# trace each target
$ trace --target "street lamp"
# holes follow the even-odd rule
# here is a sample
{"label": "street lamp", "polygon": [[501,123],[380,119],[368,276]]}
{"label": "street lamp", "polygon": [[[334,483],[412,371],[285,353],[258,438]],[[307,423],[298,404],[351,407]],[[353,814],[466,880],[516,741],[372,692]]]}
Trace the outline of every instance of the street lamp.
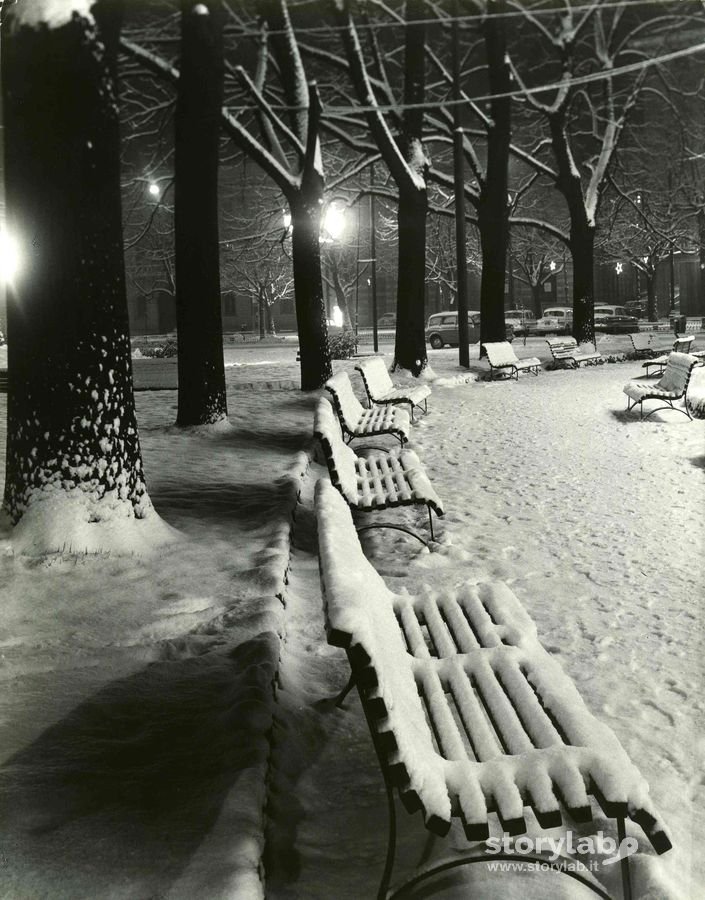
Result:
{"label": "street lamp", "polygon": [[0,281],[7,283],[11,282],[16,276],[20,266],[21,257],[18,242],[3,228],[0,228]]}
{"label": "street lamp", "polygon": [[622,274],[623,270],[623,263],[621,262],[617,262],[615,268],[615,270],[618,275]]}
{"label": "street lamp", "polygon": [[149,194],[156,198],[160,197],[160,187],[155,183],[153,182],[149,184],[148,189]]}
{"label": "street lamp", "polygon": [[325,233],[324,241],[326,237],[330,240],[336,241],[340,240],[345,229],[346,219],[344,206],[334,203],[328,205],[323,217],[323,229]]}

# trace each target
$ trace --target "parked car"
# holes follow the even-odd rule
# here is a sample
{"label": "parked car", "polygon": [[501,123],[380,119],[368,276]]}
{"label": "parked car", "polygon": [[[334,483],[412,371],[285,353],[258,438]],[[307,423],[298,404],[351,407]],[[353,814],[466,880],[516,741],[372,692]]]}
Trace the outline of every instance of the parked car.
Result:
{"label": "parked car", "polygon": [[[433,349],[439,349],[446,345],[459,346],[458,325],[458,311],[444,311],[430,316],[427,323],[426,338]],[[477,343],[480,339],[480,312],[470,310],[468,314],[468,343]],[[512,325],[506,325],[506,340],[512,341],[514,335]]]}
{"label": "parked car", "polygon": [[396,320],[397,318],[396,313],[386,313],[377,320],[377,324],[378,328],[396,328]]}
{"label": "parked car", "polygon": [[533,312],[527,309],[515,309],[505,311],[505,323],[512,325],[514,335],[522,335],[527,334],[536,329],[536,318]]}
{"label": "parked car", "polygon": [[641,318],[645,317],[647,312],[647,306],[646,302],[639,300],[629,300],[624,303],[624,307],[629,315],[632,315]]}
{"label": "parked car", "polygon": [[572,307],[556,307],[545,309],[541,318],[536,321],[536,331],[543,334],[549,333],[564,334],[568,334],[572,331],[573,321],[573,311]]}
{"label": "parked car", "polygon": [[630,315],[627,309],[623,306],[601,305],[594,308],[594,326],[596,332],[611,333],[629,333],[638,331],[638,320],[635,315]]}

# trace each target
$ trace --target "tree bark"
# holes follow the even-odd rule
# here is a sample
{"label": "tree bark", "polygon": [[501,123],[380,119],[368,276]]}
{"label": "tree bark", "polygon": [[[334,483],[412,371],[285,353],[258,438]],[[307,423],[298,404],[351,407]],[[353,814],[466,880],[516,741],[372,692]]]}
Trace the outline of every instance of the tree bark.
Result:
{"label": "tree bark", "polygon": [[506,59],[506,38],[503,14],[506,5],[503,0],[487,5],[493,14],[485,18],[483,24],[490,88],[493,98],[491,102],[491,123],[488,129],[487,160],[486,176],[478,205],[478,225],[482,247],[482,270],[480,303],[481,321],[481,343],[506,340],[504,316],[504,292],[509,234],[508,171],[511,132],[511,99],[509,95],[512,89],[511,74]]}
{"label": "tree bark", "polygon": [[424,117],[426,33],[424,23],[425,9],[421,0],[407,0],[406,13],[404,71],[404,105],[402,132],[399,141],[399,146],[411,174],[397,180],[399,193],[398,216],[398,254],[397,315],[394,368],[401,367],[418,376],[428,363],[425,336],[426,221],[428,201],[425,179],[428,164],[422,144]]}
{"label": "tree bark", "polygon": [[185,0],[182,4],[180,73],[175,118],[175,253],[179,391],[177,425],[190,426],[214,423],[227,417],[220,293],[220,274],[218,228],[218,171],[223,82],[222,14],[219,3]]}
{"label": "tree bark", "polygon": [[658,322],[658,315],[657,300],[655,290],[655,271],[647,271],[644,273],[647,293],[647,311],[649,322]]}
{"label": "tree bark", "polygon": [[322,282],[319,235],[323,192],[323,178],[319,183],[309,184],[307,190],[303,187],[290,202],[292,221],[292,250],[296,313],[299,336],[301,376],[301,390],[318,390],[332,374]]}
{"label": "tree bark", "polygon": [[145,486],[134,407],[122,243],[119,142],[119,128],[110,54],[105,52],[90,17],[77,14],[54,27],[23,25],[23,7],[9,8],[2,29],[2,76],[5,128],[5,167],[8,229],[24,243],[24,266],[8,292],[9,380],[6,477],[4,503],[14,523],[35,512],[45,529],[46,549],[63,549],[52,545],[51,522],[57,508],[64,522],[62,540],[68,548],[85,549],[73,542],[87,540],[85,526],[122,517],[143,518],[152,510]]}
{"label": "tree bark", "polygon": [[570,248],[573,260],[573,336],[579,343],[594,342],[594,247],[595,229],[587,223],[581,202],[582,215],[576,214],[571,210],[571,221]]}
{"label": "tree bark", "polygon": [[699,278],[699,311],[701,316],[705,316],[705,209],[701,208],[698,212],[697,216],[698,236]]}
{"label": "tree bark", "polygon": [[427,364],[424,314],[427,195],[426,190],[404,189],[400,186],[398,212],[398,272],[397,315],[394,366],[407,369],[417,377]]}

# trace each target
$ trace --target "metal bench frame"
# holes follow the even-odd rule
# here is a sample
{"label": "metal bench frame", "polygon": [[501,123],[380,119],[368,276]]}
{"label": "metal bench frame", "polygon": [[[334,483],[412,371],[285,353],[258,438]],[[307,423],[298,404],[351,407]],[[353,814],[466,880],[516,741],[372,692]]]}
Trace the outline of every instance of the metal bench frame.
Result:
{"label": "metal bench frame", "polygon": [[[639,398],[634,398],[627,394],[627,412],[633,410],[638,404],[640,409],[640,420],[644,421],[656,412],[668,409],[682,413],[692,420],[686,401],[686,393],[693,370],[700,362],[699,358],[686,354],[673,352],[669,356],[661,381],[651,386]],[[678,369],[677,376],[680,380],[676,390],[663,386],[663,382],[671,374],[674,369]],[[656,407],[644,415],[643,408],[643,401],[652,399],[659,400],[665,405]],[[683,407],[675,406],[674,403],[683,400]],[[629,382],[624,388],[625,393],[628,386],[635,382]]]}

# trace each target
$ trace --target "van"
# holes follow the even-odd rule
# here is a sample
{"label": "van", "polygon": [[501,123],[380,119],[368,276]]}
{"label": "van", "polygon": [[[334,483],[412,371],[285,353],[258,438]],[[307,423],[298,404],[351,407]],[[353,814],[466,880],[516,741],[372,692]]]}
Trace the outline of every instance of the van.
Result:
{"label": "van", "polygon": [[[426,338],[433,349],[439,349],[446,345],[459,346],[458,323],[458,311],[444,311],[430,316],[427,322],[426,332]],[[480,312],[475,310],[468,310],[468,343],[477,343],[480,339]],[[509,324],[506,329],[506,340],[513,341],[513,329]]]}
{"label": "van", "polygon": [[556,307],[545,309],[541,318],[536,321],[536,330],[540,333],[546,333],[567,334],[571,333],[573,325],[573,307]]}

